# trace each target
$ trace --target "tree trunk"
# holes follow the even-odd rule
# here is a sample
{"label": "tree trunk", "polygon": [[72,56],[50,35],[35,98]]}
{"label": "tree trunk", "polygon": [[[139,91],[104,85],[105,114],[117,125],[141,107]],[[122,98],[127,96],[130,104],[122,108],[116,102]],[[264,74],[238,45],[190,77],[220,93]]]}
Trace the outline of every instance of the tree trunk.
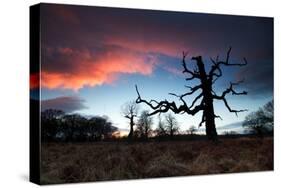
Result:
{"label": "tree trunk", "polygon": [[205,121],[206,133],[208,139],[213,141],[216,142],[218,140],[217,135],[217,133],[215,123],[215,117],[213,105],[212,99],[207,106],[206,104],[206,108],[203,113],[204,113],[205,117]]}
{"label": "tree trunk", "polygon": [[208,139],[214,141],[214,142],[218,141],[216,128],[215,121],[215,115],[214,111],[213,100],[211,91],[212,91],[210,83],[207,82],[206,88],[205,86],[203,91],[204,95],[205,108],[203,112],[203,117],[205,120],[206,134]]}
{"label": "tree trunk", "polygon": [[129,140],[132,140],[133,136],[133,128],[134,124],[133,117],[131,117],[130,120],[130,131],[128,136]]}
{"label": "tree trunk", "polygon": [[207,138],[215,142],[218,140],[217,135],[215,123],[215,118],[213,102],[212,87],[212,80],[208,80],[204,64],[203,64],[201,56],[200,55],[197,59],[197,65],[199,69],[199,72],[201,77],[201,81],[203,93],[203,99],[205,104],[205,108],[203,112],[203,120],[205,120],[206,132]]}

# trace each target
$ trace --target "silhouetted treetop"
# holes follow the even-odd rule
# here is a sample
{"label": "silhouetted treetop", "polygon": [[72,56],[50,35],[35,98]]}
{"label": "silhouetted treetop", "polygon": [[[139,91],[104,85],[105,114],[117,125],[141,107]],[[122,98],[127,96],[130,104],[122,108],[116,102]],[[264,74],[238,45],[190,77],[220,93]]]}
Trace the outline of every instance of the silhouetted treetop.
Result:
{"label": "silhouetted treetop", "polygon": [[252,112],[246,116],[244,121],[242,125],[246,130],[246,131],[250,133],[255,134],[262,138],[264,134],[271,134],[273,131],[274,118],[273,107],[274,107],[273,100],[264,105],[263,107],[254,112]]}

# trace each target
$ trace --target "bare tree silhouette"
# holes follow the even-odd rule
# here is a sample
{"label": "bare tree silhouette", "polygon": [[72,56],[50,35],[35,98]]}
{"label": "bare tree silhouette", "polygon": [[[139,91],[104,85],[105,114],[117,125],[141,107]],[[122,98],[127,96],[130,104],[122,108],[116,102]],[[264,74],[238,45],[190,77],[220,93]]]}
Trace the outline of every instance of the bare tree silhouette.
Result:
{"label": "bare tree silhouette", "polygon": [[160,137],[165,137],[167,134],[167,130],[163,121],[162,120],[160,114],[158,118],[158,123],[157,127],[155,131],[157,136]]}
{"label": "bare tree silhouette", "polygon": [[177,121],[175,117],[170,113],[165,116],[166,124],[167,131],[169,134],[171,139],[173,139],[175,132],[176,134],[179,130],[179,126]]}
{"label": "bare tree silhouette", "polygon": [[194,125],[193,125],[188,129],[187,133],[188,131],[188,134],[193,135],[198,131]]}
{"label": "bare tree silhouette", "polygon": [[273,134],[274,116],[274,104],[273,100],[267,103],[261,108],[260,108],[256,111],[251,113],[246,116],[244,121],[242,125],[245,129],[246,132],[250,133],[255,134],[261,138],[266,134]]}
{"label": "bare tree silhouette", "polygon": [[138,110],[139,110],[136,103],[133,101],[132,101],[125,103],[122,107],[121,112],[124,117],[128,119],[129,119],[130,123],[130,131],[128,135],[128,139],[131,140],[133,138],[133,134],[134,130],[133,128],[135,124],[134,119],[136,116],[137,118]]}
{"label": "bare tree silhouette", "polygon": [[143,111],[142,111],[138,120],[137,125],[136,133],[140,139],[141,138],[143,140],[148,140],[149,136],[151,136],[152,130],[153,119],[149,115],[148,116],[149,112],[145,110]]}
{"label": "bare tree silhouette", "polygon": [[[193,79],[199,80],[200,84],[192,87],[186,86],[190,91],[180,95],[172,93],[168,94],[178,97],[182,104],[178,107],[175,102],[171,102],[164,100],[159,102],[155,100],[151,100],[149,101],[142,99],[136,85],[136,91],[139,97],[136,99],[136,103],[144,103],[154,110],[148,115],[153,115],[159,113],[164,113],[170,110],[177,114],[182,113],[186,113],[192,115],[194,115],[200,111],[203,111],[202,115],[202,119],[198,126],[200,126],[205,123],[206,130],[206,134],[209,140],[217,141],[217,133],[215,123],[215,118],[220,118],[220,116],[216,115],[214,111],[214,104],[213,106],[214,99],[223,101],[227,109],[237,115],[237,113],[246,111],[246,109],[240,110],[235,110],[230,107],[227,101],[226,96],[227,94],[238,95],[245,95],[248,93],[246,91],[238,92],[234,90],[234,86],[237,86],[244,81],[239,81],[235,83],[230,82],[229,87],[220,94],[222,95],[217,95],[213,89],[213,86],[218,79],[222,77],[222,73],[221,66],[242,66],[247,65],[247,60],[243,57],[244,63],[229,63],[229,58],[231,50],[231,46],[227,52],[226,58],[223,62],[217,55],[216,59],[210,58],[212,65],[208,73],[207,73],[201,56],[192,57],[191,60],[194,60],[196,62],[196,66],[195,70],[190,70],[187,66],[185,59],[188,53],[183,52],[182,67],[183,65],[183,74],[189,75],[188,76],[185,81],[195,80]],[[189,106],[184,99],[184,97],[191,95],[200,90],[202,91],[198,95]],[[196,102],[201,99],[199,104]]]}

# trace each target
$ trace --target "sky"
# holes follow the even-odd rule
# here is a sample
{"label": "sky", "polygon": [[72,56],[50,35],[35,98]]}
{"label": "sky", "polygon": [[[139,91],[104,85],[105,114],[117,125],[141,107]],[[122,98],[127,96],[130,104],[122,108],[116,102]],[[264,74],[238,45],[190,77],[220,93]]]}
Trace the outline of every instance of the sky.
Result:
{"label": "sky", "polygon": [[[188,68],[193,69],[195,64],[191,57],[201,55],[207,70],[211,67],[210,57],[219,56],[221,60],[225,59],[228,48],[231,46],[230,63],[242,62],[243,58],[247,59],[249,65],[242,67],[222,67],[223,75],[213,87],[218,94],[228,87],[230,81],[238,81],[244,79],[244,83],[237,87],[238,91],[248,91],[248,96],[234,96],[230,95],[226,98],[233,109],[246,109],[250,111],[241,113],[237,117],[234,113],[230,113],[221,101],[214,101],[215,113],[221,116],[223,120],[215,119],[218,127],[243,121],[247,114],[257,109],[273,98],[273,18],[188,13],[180,12],[127,9],[64,5],[42,4],[41,9],[41,74],[35,72],[31,74],[31,96],[39,86],[35,79],[40,78],[41,88],[41,109],[58,108],[68,113],[78,113],[89,116],[104,115],[108,116],[114,125],[122,129],[129,129],[129,123],[121,114],[121,108],[126,102],[136,100],[137,96],[135,86],[136,84],[143,99],[168,100],[181,104],[178,98],[167,94],[171,92],[181,94],[189,91],[184,85],[193,86],[199,82],[195,81],[185,81],[186,76],[182,72],[182,51],[188,52],[186,60]],[[186,130],[192,125],[197,126],[201,119],[201,112],[194,116],[186,115],[175,115],[182,130]],[[198,93],[184,99],[189,105]],[[139,104],[140,108],[144,110],[150,110],[143,104]],[[154,129],[158,120],[158,116],[154,116]]]}

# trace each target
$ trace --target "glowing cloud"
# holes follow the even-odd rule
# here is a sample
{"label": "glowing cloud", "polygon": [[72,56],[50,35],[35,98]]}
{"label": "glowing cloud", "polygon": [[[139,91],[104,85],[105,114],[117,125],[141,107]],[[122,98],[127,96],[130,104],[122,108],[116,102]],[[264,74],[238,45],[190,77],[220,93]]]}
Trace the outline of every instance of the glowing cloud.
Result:
{"label": "glowing cloud", "polygon": [[93,87],[99,85],[107,83],[112,83],[118,79],[118,74],[135,74],[150,75],[153,71],[154,65],[156,61],[154,56],[141,54],[121,48],[113,46],[108,46],[106,50],[100,51],[97,53],[94,51],[89,51],[88,49],[80,50],[68,48],[64,48],[48,49],[46,53],[46,57],[45,61],[42,65],[43,69],[41,77],[41,82],[43,87],[51,89],[60,88],[78,90],[85,86],[89,86]]}

